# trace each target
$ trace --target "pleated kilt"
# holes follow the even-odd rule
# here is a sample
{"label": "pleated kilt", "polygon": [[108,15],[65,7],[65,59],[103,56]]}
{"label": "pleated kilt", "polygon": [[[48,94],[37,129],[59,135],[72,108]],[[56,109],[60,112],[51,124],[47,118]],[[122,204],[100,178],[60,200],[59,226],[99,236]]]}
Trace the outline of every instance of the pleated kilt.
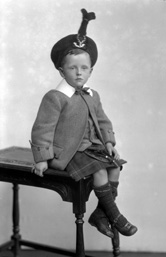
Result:
{"label": "pleated kilt", "polygon": [[117,161],[111,156],[108,153],[103,145],[92,145],[84,151],[82,152],[77,152],[68,164],[66,168],[66,170],[71,177],[76,181],[78,181],[83,178],[85,178],[90,175],[102,169],[112,168],[116,168],[118,167],[122,168],[122,165],[128,162],[122,159],[121,159]]}

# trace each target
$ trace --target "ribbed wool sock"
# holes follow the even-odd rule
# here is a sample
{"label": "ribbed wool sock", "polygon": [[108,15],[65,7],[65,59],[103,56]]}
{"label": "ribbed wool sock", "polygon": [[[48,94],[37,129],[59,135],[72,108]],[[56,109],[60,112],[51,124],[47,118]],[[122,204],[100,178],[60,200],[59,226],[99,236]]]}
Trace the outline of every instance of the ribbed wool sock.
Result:
{"label": "ribbed wool sock", "polygon": [[119,185],[119,182],[117,181],[110,181],[111,186],[112,190],[112,194],[114,199],[115,201],[115,199],[118,195],[118,193],[117,189]]}
{"label": "ribbed wool sock", "polygon": [[[115,202],[115,198],[118,196],[117,187],[118,189],[119,182],[117,181],[110,181],[112,193],[112,195]],[[102,207],[99,201],[98,202],[96,209],[97,208],[102,209]]]}
{"label": "ribbed wool sock", "polygon": [[110,183],[109,182],[99,187],[94,187],[94,191],[96,195],[99,200],[99,204],[100,203],[108,218],[110,222],[110,223],[114,223],[116,221],[119,226],[123,227],[127,222],[126,218],[122,215],[121,215],[117,206],[114,201],[114,199],[112,193],[112,187]]}

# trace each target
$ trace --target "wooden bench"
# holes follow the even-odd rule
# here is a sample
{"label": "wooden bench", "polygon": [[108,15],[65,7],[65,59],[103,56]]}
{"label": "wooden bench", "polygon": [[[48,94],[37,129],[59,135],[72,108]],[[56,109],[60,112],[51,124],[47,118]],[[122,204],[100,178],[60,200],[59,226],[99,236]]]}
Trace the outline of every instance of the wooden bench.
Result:
{"label": "wooden bench", "polygon": [[[76,182],[68,176],[67,172],[49,169],[45,173],[44,177],[40,177],[32,173],[33,159],[31,149],[27,148],[19,147],[12,147],[0,150],[0,181],[11,183],[13,184],[13,233],[10,241],[0,245],[0,252],[9,249],[13,252],[13,257],[18,257],[21,246],[25,246],[50,252],[57,253],[61,255],[69,256],[84,257],[89,257],[85,254],[84,245],[83,225],[84,221],[83,218],[86,211],[86,203],[88,200],[92,189],[91,184],[91,178],[83,179],[78,182]],[[19,223],[19,185],[23,185],[36,187],[48,189],[52,190],[58,193],[61,197],[63,201],[70,202],[73,204],[73,212],[76,218],[76,252],[73,252],[59,248],[45,245],[21,239]],[[119,241],[119,235],[117,231],[116,231],[114,238],[112,239],[113,251],[114,256],[120,256]]]}

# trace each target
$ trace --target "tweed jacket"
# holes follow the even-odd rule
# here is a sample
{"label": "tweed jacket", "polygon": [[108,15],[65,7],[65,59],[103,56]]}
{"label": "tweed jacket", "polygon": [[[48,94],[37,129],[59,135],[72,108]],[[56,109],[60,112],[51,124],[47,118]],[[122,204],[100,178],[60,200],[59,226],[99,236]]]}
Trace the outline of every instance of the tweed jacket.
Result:
{"label": "tweed jacket", "polygon": [[84,136],[89,116],[90,114],[94,123],[98,137],[103,143],[110,142],[115,146],[115,139],[112,124],[104,112],[100,100],[98,93],[94,90],[89,89],[89,94],[79,95],[75,95],[75,88],[72,87],[63,80],[56,89],[50,90],[43,98],[38,111],[37,116],[32,129],[31,140],[31,146],[35,162],[49,161],[49,166],[63,171],[67,165],[78,150]]}

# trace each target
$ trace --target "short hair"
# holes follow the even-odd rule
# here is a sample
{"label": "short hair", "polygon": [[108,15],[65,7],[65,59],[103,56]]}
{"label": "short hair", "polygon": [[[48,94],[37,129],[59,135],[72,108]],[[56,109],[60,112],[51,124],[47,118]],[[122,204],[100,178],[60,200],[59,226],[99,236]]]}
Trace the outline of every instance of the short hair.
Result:
{"label": "short hair", "polygon": [[88,53],[84,50],[79,48],[76,48],[69,50],[65,56],[63,58],[61,62],[61,67],[63,67],[63,66],[65,62],[66,61],[64,61],[66,56],[69,55],[78,55],[83,53],[87,53],[88,54],[90,58],[91,64],[92,65],[91,57],[90,57],[89,53]]}

